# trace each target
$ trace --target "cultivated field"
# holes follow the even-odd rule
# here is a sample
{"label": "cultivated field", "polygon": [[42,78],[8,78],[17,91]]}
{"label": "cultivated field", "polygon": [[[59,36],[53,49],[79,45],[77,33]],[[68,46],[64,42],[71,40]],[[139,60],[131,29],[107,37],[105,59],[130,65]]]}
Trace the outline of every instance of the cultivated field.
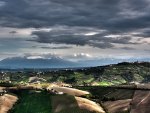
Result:
{"label": "cultivated field", "polygon": [[119,100],[128,99],[132,99],[132,98],[134,94],[134,90],[130,89],[120,88],[115,87],[111,87],[95,86],[83,86],[81,87],[75,87],[78,89],[87,91],[91,93],[92,94],[92,98],[103,100]]}
{"label": "cultivated field", "polygon": [[11,113],[52,113],[51,102],[51,96],[50,94],[46,92],[42,92],[33,90],[25,90],[23,91],[18,91],[16,94],[18,95],[19,99],[17,103],[11,111]]}
{"label": "cultivated field", "polygon": [[132,99],[126,99],[124,100],[110,101],[104,102],[104,105],[106,109],[107,109],[109,113],[120,113],[123,112],[121,113],[129,111],[130,107],[130,103]]}
{"label": "cultivated field", "polygon": [[131,112],[129,113],[150,113],[150,91],[146,91],[138,90],[139,91],[135,91],[135,93],[133,99],[131,103],[132,104],[131,108]]}

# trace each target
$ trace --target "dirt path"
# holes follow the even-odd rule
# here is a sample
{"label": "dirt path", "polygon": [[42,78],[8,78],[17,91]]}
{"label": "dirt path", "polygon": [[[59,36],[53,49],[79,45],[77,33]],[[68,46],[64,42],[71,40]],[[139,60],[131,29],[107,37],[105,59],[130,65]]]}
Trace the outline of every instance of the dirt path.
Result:
{"label": "dirt path", "polygon": [[131,103],[131,109],[130,113],[150,113],[150,105],[149,107],[150,103],[150,91],[137,90],[136,92],[135,90],[135,93],[133,97],[133,99]]}

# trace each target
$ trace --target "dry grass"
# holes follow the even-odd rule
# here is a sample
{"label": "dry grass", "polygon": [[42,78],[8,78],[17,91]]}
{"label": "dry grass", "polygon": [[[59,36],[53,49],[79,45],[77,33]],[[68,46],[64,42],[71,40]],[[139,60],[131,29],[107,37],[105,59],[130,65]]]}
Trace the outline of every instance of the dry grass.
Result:
{"label": "dry grass", "polygon": [[123,112],[128,111],[130,107],[130,103],[132,99],[127,99],[123,100],[111,101],[109,101],[105,102],[104,105],[108,110],[108,112],[113,113]]}
{"label": "dry grass", "polygon": [[17,97],[12,95],[6,94],[2,96],[0,96],[0,113],[7,113],[13,106],[18,99]]}
{"label": "dry grass", "polygon": [[52,87],[48,87],[48,90],[54,90],[58,92],[62,92],[70,95],[77,96],[83,96],[89,94],[89,92],[76,89],[72,88],[64,87],[60,87],[54,86]]}
{"label": "dry grass", "polygon": [[77,97],[75,97],[76,101],[77,101],[78,105],[80,108],[81,109],[85,109],[92,112],[95,112],[98,113],[96,112],[101,113],[105,113],[102,107],[97,104],[94,102],[85,98]]}

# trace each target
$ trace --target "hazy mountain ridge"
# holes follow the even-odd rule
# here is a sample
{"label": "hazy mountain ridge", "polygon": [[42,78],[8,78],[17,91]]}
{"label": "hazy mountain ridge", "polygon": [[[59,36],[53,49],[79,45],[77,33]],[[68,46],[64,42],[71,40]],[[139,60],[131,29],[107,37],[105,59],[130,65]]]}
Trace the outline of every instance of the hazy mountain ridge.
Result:
{"label": "hazy mountain ridge", "polygon": [[0,67],[3,68],[60,68],[67,67],[71,67],[75,66],[75,63],[68,61],[65,60],[60,58],[53,57],[49,59],[44,59],[40,58],[34,59],[29,59],[25,57],[15,57],[13,58],[8,58],[1,61],[0,62]]}
{"label": "hazy mountain ridge", "polygon": [[107,65],[112,64],[116,64],[118,63],[127,61],[127,62],[144,61],[150,61],[150,58],[140,59],[131,59],[133,58],[127,59],[123,59],[107,58],[94,59],[88,60],[81,60],[74,62],[76,61],[71,61],[58,57],[53,56],[49,58],[39,58],[21,57],[17,57],[7,58],[0,61],[0,68],[5,69],[12,69],[29,68],[43,68],[41,69],[46,68],[70,68],[87,67],[91,67]]}

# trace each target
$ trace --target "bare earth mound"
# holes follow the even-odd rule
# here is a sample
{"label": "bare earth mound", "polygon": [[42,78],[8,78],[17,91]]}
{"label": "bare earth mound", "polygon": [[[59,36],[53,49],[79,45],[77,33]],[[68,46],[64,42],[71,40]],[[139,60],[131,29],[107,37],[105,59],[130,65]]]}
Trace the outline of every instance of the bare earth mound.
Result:
{"label": "bare earth mound", "polygon": [[78,97],[71,96],[65,95],[56,95],[58,96],[53,96],[52,99],[52,105],[53,113],[105,113],[101,107],[99,106],[94,102],[90,101],[90,100]]}
{"label": "bare earth mound", "polygon": [[17,97],[12,95],[6,94],[2,96],[0,96],[0,113],[7,113],[13,106],[18,99]]}
{"label": "bare earth mound", "polygon": [[104,105],[108,111],[110,113],[115,113],[128,111],[130,107],[130,103],[132,99],[126,99],[124,100],[110,101],[105,102]]}

